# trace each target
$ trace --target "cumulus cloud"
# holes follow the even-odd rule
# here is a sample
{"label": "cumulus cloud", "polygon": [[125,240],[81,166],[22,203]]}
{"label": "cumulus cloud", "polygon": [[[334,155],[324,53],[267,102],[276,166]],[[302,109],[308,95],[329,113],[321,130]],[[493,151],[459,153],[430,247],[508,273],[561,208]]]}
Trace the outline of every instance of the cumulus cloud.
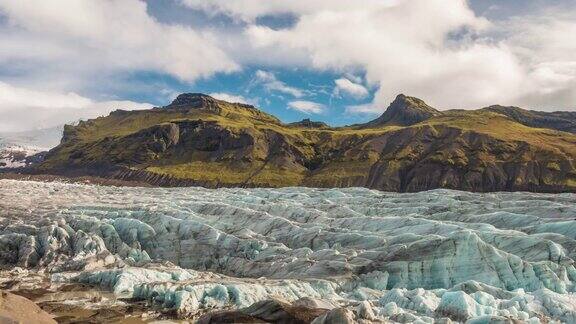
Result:
{"label": "cumulus cloud", "polygon": [[[91,93],[85,90],[144,71],[168,74],[186,82],[191,82],[223,72],[241,71],[247,66],[259,68],[250,84],[259,84],[268,92],[296,99],[289,107],[310,113],[322,112],[324,108],[301,99],[319,100],[313,92],[293,86],[268,71],[275,67],[308,69],[342,75],[335,83],[336,94],[365,99],[374,88],[374,99],[370,104],[348,107],[347,112],[379,113],[400,93],[420,97],[439,109],[458,108],[476,108],[492,104],[516,105],[529,108],[555,110],[576,108],[576,6],[569,4],[562,8],[539,7],[536,13],[491,21],[473,12],[467,0],[293,0],[289,1],[233,0],[180,0],[176,2],[209,15],[228,15],[234,23],[202,19],[192,27],[156,18],[143,0],[0,0],[0,72],[5,102],[12,100],[5,90],[38,89],[27,103],[12,103],[2,108],[1,126],[26,125],[26,115],[43,116],[48,124],[61,111],[69,119],[71,112],[94,109],[95,115],[106,111],[101,102],[77,94]],[[270,28],[258,17],[291,16],[290,23]],[[217,93],[231,101],[250,100],[223,90]],[[48,95],[47,104],[32,103],[43,95]],[[175,94],[169,89],[159,95],[172,98]],[[33,116],[30,124],[43,124]],[[122,84],[126,92],[126,88],[139,86]],[[26,85],[20,89],[9,84]],[[362,74],[359,80],[352,74]]]}
{"label": "cumulus cloud", "polygon": [[511,18],[496,25],[491,30],[495,33],[503,33],[510,50],[519,58],[526,68],[525,91],[519,93],[517,101],[518,105],[523,105],[542,108],[559,109],[568,107],[576,110],[576,6],[558,8],[558,7],[543,9],[537,14]]}
{"label": "cumulus cloud", "polygon": [[268,71],[258,70],[255,74],[255,82],[263,85],[266,90],[271,91],[275,91],[290,95],[294,97],[299,98],[304,96],[306,92],[301,89],[287,85],[285,82],[278,80],[274,74]]}
{"label": "cumulus cloud", "polygon": [[308,114],[318,114],[323,113],[326,107],[323,105],[319,103],[308,101],[299,100],[297,101],[293,101],[289,102],[288,107],[295,110]]}
{"label": "cumulus cloud", "polygon": [[441,107],[472,107],[499,100],[500,92],[515,91],[521,74],[516,58],[502,46],[470,41],[466,39],[451,42],[447,38],[449,34],[459,32],[463,34],[462,39],[486,28],[490,25],[485,19],[475,16],[464,0],[414,0],[397,2],[394,6],[386,5],[377,10],[364,10],[359,6],[347,12],[321,11],[301,16],[297,24],[289,29],[273,30],[264,26],[252,25],[247,32],[256,44],[263,49],[281,48],[280,52],[306,51],[309,55],[312,67],[320,69],[339,69],[361,67],[366,70],[367,83],[380,86],[375,95],[374,110],[382,110],[399,93],[406,93],[424,98]]}
{"label": "cumulus cloud", "polygon": [[47,128],[73,122],[82,119],[87,119],[105,115],[112,111],[117,109],[132,110],[153,108],[150,104],[127,101],[109,101],[97,102],[74,93],[64,93],[43,91],[10,85],[4,82],[0,82],[0,122],[0,128],[4,132],[11,132]]}
{"label": "cumulus cloud", "polygon": [[217,99],[232,103],[239,103],[253,105],[257,105],[258,101],[255,99],[249,99],[239,95],[236,95],[222,92],[219,92],[215,93],[210,93],[209,95]]}
{"label": "cumulus cloud", "polygon": [[[371,106],[362,106],[361,110],[379,112],[400,92],[424,98],[438,108],[476,108],[494,103],[524,105],[530,108],[548,109],[573,106],[575,94],[573,64],[575,55],[574,38],[575,11],[565,9],[512,18],[503,22],[493,22],[474,13],[466,0],[408,0],[386,1],[277,1],[225,0],[219,1],[181,0],[191,7],[226,14],[247,22],[244,34],[250,44],[252,56],[258,58],[265,53],[259,62],[302,65],[315,69],[336,71],[363,70],[369,85],[378,89]],[[282,29],[268,27],[257,23],[258,16],[290,14],[295,17],[294,24]]]}
{"label": "cumulus cloud", "polygon": [[35,70],[36,74],[46,70],[53,75],[56,70],[59,77],[73,78],[79,74],[84,78],[101,77],[107,73],[140,70],[166,73],[187,81],[211,75],[217,72],[228,72],[237,70],[239,66],[222,50],[216,44],[216,39],[207,32],[180,25],[163,24],[148,14],[146,3],[138,0],[63,0],[53,1],[31,0],[0,0],[0,14],[6,17],[8,23],[3,25],[0,34],[0,42],[2,46],[0,53],[0,64],[16,63],[21,67]]}
{"label": "cumulus cloud", "polygon": [[[189,82],[221,72],[230,72],[238,70],[240,66],[219,47],[217,38],[207,30],[194,29],[188,26],[160,22],[148,12],[146,2],[137,0],[60,0],[54,1],[32,0],[0,0],[0,77],[2,90],[0,128],[5,131],[13,129],[43,127],[104,114],[113,108],[133,109],[149,106],[137,103],[116,101],[100,102],[75,94],[95,89],[110,87],[110,92],[100,95],[114,97],[117,89],[132,93],[138,93],[137,87],[148,89],[140,84],[120,84],[117,80],[126,80],[127,76],[140,72],[153,72],[170,75],[183,81]],[[162,96],[173,96],[173,93],[158,93]],[[25,85],[22,89],[9,84]],[[37,91],[27,89],[43,89]]]}
{"label": "cumulus cloud", "polygon": [[347,78],[341,78],[334,81],[336,85],[334,92],[335,95],[338,96],[343,93],[351,96],[355,98],[360,99],[367,97],[369,93],[367,89],[363,85],[353,82]]}

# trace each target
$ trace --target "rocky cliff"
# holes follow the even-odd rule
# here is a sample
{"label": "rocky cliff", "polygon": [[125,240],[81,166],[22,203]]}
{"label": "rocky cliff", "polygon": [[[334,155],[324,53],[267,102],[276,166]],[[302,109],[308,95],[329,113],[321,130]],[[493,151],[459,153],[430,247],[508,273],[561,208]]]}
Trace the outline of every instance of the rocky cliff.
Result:
{"label": "rocky cliff", "polygon": [[341,187],[358,186],[391,191],[417,191],[438,188],[445,188],[475,191],[503,191],[518,190],[553,192],[576,191],[576,135],[572,126],[576,121],[574,114],[534,112],[497,106],[473,111],[438,111],[417,98],[399,95],[382,116],[366,124],[335,128],[309,120],[285,125],[276,118],[249,105],[224,102],[202,94],[182,94],[170,105],[145,111],[116,111],[107,116],[65,127],[62,143],[48,154],[45,161],[34,172],[76,176],[87,175],[142,181],[161,186],[201,185],[208,187],[234,186],[253,187],[309,186],[320,187]]}

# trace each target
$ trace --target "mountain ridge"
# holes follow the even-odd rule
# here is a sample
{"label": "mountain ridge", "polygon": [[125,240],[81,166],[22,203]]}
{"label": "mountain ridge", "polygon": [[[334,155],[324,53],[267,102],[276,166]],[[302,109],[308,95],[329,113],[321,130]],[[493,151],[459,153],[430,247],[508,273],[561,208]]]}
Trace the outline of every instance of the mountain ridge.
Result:
{"label": "mountain ridge", "polygon": [[[187,93],[179,96],[169,105],[142,111],[116,111],[107,116],[65,127],[62,143],[48,153],[45,160],[31,172],[82,176],[89,175],[128,180],[144,181],[155,185],[168,186],[200,185],[207,187],[275,187],[290,186],[341,187],[358,186],[390,191],[417,191],[440,188],[480,191],[518,190],[556,192],[576,191],[576,134],[552,128],[556,123],[543,124],[548,127],[533,127],[538,119],[509,117],[505,112],[493,109],[437,111],[418,98],[399,95],[385,112],[375,120],[361,125],[334,127],[308,120],[287,124],[251,105],[225,102],[203,94]],[[539,113],[539,118],[563,118],[562,129],[571,123],[572,114]]]}
{"label": "mountain ridge", "polygon": [[563,111],[547,112],[531,110],[526,110],[518,107],[495,105],[482,109],[485,110],[500,113],[524,125],[532,127],[537,127],[554,129],[574,133],[576,133],[576,111],[572,112],[568,111]]}

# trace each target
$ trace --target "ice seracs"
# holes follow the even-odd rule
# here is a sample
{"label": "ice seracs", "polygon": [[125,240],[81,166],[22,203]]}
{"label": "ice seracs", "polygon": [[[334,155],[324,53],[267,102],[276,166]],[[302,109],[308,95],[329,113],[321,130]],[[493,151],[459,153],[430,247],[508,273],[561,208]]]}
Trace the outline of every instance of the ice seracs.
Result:
{"label": "ice seracs", "polygon": [[283,309],[285,316],[291,316],[292,308],[308,309],[315,323],[329,323],[333,320],[350,321],[432,322],[440,319],[476,322],[505,319],[536,322],[543,320],[576,322],[576,309],[574,256],[576,245],[576,196],[572,194],[491,193],[483,194],[441,190],[409,194],[387,193],[358,188],[338,189],[285,188],[279,189],[125,188],[0,180],[0,262],[4,268],[20,267],[43,273],[54,282],[82,283],[113,292],[116,296],[148,301],[151,307],[162,310],[174,310],[182,317],[199,317],[217,310],[234,311],[238,315],[263,320],[271,309]]}

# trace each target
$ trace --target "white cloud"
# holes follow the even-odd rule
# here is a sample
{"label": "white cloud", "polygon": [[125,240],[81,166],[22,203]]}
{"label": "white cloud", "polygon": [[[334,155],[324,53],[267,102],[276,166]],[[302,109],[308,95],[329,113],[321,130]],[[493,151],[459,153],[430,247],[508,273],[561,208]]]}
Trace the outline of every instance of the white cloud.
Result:
{"label": "white cloud", "polygon": [[[0,0],[0,65],[4,102],[16,100],[6,90],[8,85],[25,85],[21,89],[38,89],[27,103],[19,99],[0,109],[2,116],[0,126],[43,124],[37,115],[49,122],[58,119],[59,110],[67,117],[78,110],[73,107],[93,107],[95,111],[108,111],[98,103],[79,95],[89,93],[100,84],[110,90],[112,99],[120,87],[124,93],[139,93],[132,88],[157,90],[162,99],[175,96],[169,89],[160,94],[162,88],[122,82],[135,72],[150,71],[168,74],[188,82],[223,72],[240,71],[243,66],[259,67],[251,83],[260,85],[272,94],[302,99],[321,93],[295,87],[265,70],[275,67],[308,69],[337,73],[343,77],[336,82],[336,92],[359,98],[365,98],[363,89],[376,89],[373,102],[367,105],[348,107],[349,112],[380,112],[400,93],[421,97],[437,108],[476,108],[496,103],[551,110],[576,108],[576,6],[542,10],[536,13],[492,22],[475,14],[465,0],[287,0],[179,0],[191,8],[203,10],[208,14],[226,14],[242,23],[227,24],[217,19],[200,28],[168,23],[154,18],[143,0]],[[258,17],[285,14],[293,16],[293,23],[274,29],[259,24]],[[307,108],[310,113],[324,108]],[[228,98],[234,101],[251,98]],[[225,90],[221,95],[233,96]],[[361,74],[363,79],[348,73]]]}
{"label": "white cloud", "polygon": [[170,88],[162,88],[164,89],[160,89],[159,94],[160,92],[161,99],[168,103],[174,101],[180,93]]}
{"label": "white cloud", "polygon": [[347,94],[355,98],[360,99],[367,97],[369,93],[367,89],[363,85],[353,82],[347,78],[341,78],[334,81],[336,85],[334,90],[334,94],[338,96],[342,93]]}
{"label": "white cloud", "polygon": [[249,99],[239,95],[237,95],[221,92],[217,92],[219,93],[210,93],[209,95],[217,99],[232,103],[239,103],[253,105],[257,105],[257,100],[255,99]]}
{"label": "white cloud", "polygon": [[294,97],[299,98],[304,96],[306,92],[303,90],[288,85],[282,81],[278,80],[273,73],[261,70],[257,70],[255,74],[255,82],[263,84],[266,89],[270,91],[276,91],[293,96]]}
{"label": "white cloud", "polygon": [[521,61],[525,67],[526,71],[524,90],[518,94],[515,104],[546,109],[554,109],[571,108],[576,110],[576,5],[571,8],[551,8],[541,10],[538,14],[512,18],[493,27],[494,33],[503,33],[506,42],[511,50]]}
{"label": "white cloud", "polygon": [[[262,26],[252,25],[247,32],[255,44],[263,50],[270,50],[274,53],[290,53],[303,51],[308,53],[313,68],[338,70],[360,67],[365,70],[368,84],[379,86],[373,107],[382,111],[398,93],[406,93],[424,98],[441,107],[473,107],[498,100],[501,93],[515,92],[519,86],[518,81],[521,77],[521,68],[512,54],[503,46],[473,42],[466,39],[451,42],[447,38],[449,34],[468,29],[468,34],[482,31],[489,25],[486,20],[475,16],[464,0],[414,0],[410,1],[400,1],[394,6],[383,6],[377,10],[364,10],[359,5],[349,11],[321,11],[301,16],[297,24],[289,29],[275,30]],[[453,93],[467,93],[463,97]]]}
{"label": "white cloud", "polygon": [[108,73],[139,70],[167,73],[183,80],[189,81],[219,72],[228,72],[237,70],[238,66],[229,56],[216,45],[217,39],[209,33],[178,25],[162,24],[148,14],[145,2],[137,0],[58,0],[54,1],[32,0],[0,0],[0,13],[8,19],[8,24],[3,25],[0,34],[2,46],[0,53],[0,64],[17,64],[40,73],[45,72],[57,77],[74,79],[70,83],[76,81],[75,76],[80,75],[81,81],[92,80],[96,76],[100,78]]}
{"label": "white cloud", "polygon": [[[241,67],[219,47],[217,38],[206,29],[202,30],[181,25],[162,23],[148,13],[146,2],[138,0],[56,0],[52,1],[34,0],[0,0],[0,69],[3,93],[0,124],[5,130],[10,129],[43,127],[80,118],[86,118],[109,112],[111,107],[128,109],[142,107],[139,103],[125,102],[95,102],[74,93],[98,92],[103,88],[110,92],[99,95],[114,98],[117,90],[132,93],[154,88],[160,97],[172,97],[173,93],[135,82],[126,85],[126,77],[140,71],[168,74],[187,82],[218,73],[236,71]],[[27,99],[24,94],[26,89],[42,89],[42,91],[33,91]],[[24,86],[21,88],[13,87],[8,84]]]}
{"label": "white cloud", "polygon": [[299,101],[293,101],[289,102],[288,107],[295,110],[308,114],[319,114],[323,112],[324,111],[326,107],[323,105],[315,102],[298,100]]}
{"label": "white cloud", "polygon": [[348,79],[353,82],[359,84],[365,83],[362,77],[361,76],[357,76],[353,74],[349,73],[345,73],[344,76],[344,78]]}
{"label": "white cloud", "polygon": [[[319,70],[348,71],[364,70],[369,87],[377,88],[372,108],[380,112],[400,92],[424,98],[438,108],[475,108],[496,103],[523,105],[528,107],[548,109],[574,106],[575,91],[573,64],[575,55],[575,10],[559,10],[540,13],[531,17],[515,17],[506,24],[490,22],[486,18],[478,16],[471,10],[466,0],[333,1],[298,1],[217,0],[208,2],[199,0],[182,0],[193,8],[226,14],[247,22],[242,43],[247,45],[242,60],[264,64],[307,67]],[[295,18],[293,25],[280,29],[274,29],[255,23],[258,16],[292,14]]]}
{"label": "white cloud", "polygon": [[369,104],[353,105],[347,106],[344,111],[348,114],[355,114],[372,115],[381,114],[382,110],[380,106],[377,106],[373,103],[367,103]]}
{"label": "white cloud", "polygon": [[127,101],[111,101],[97,102],[74,93],[63,93],[42,91],[14,86],[6,83],[0,82],[0,122],[0,128],[4,132],[9,132],[47,128],[76,121],[80,119],[87,119],[105,115],[112,111],[117,109],[132,110],[153,108],[150,104]]}

